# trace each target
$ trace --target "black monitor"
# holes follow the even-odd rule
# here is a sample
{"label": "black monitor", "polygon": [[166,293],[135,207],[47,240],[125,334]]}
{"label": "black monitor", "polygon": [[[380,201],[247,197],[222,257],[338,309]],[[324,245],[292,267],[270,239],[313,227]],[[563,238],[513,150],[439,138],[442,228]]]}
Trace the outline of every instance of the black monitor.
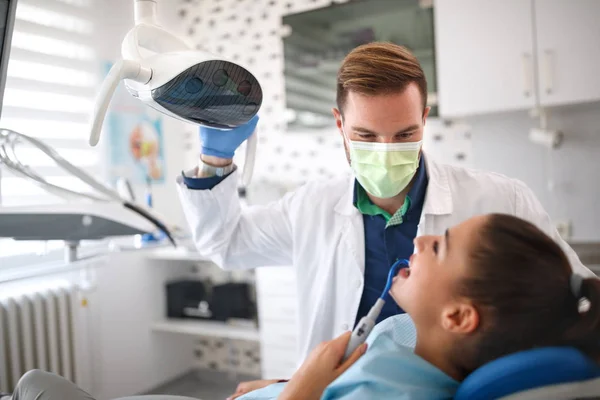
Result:
{"label": "black monitor", "polygon": [[17,0],[0,0],[0,115],[1,115],[6,78],[11,46],[11,42],[15,19],[15,15],[17,3]]}

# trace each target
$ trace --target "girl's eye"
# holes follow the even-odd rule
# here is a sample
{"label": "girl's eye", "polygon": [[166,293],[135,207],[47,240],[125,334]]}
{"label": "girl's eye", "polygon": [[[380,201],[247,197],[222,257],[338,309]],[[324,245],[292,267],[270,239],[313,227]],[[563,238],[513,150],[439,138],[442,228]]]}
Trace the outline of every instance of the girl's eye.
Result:
{"label": "girl's eye", "polygon": [[432,247],[435,254],[439,254],[438,253],[439,242],[438,241],[434,241]]}

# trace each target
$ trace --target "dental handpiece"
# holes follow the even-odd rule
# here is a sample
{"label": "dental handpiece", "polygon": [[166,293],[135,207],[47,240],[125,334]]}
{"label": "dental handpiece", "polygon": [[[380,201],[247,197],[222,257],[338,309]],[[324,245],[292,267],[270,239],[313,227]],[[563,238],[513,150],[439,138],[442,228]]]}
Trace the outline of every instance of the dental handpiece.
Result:
{"label": "dental handpiece", "polygon": [[347,360],[358,347],[364,343],[374,327],[383,307],[386,301],[379,298],[366,316],[361,319],[352,333],[344,356],[343,361]]}
{"label": "dental handpiece", "polygon": [[342,361],[344,361],[348,359],[356,349],[365,342],[375,325],[384,305],[393,281],[393,279],[397,274],[399,269],[403,266],[409,266],[408,260],[402,259],[395,262],[390,269],[385,287],[382,294],[370,310],[366,316],[362,318],[353,330]]}

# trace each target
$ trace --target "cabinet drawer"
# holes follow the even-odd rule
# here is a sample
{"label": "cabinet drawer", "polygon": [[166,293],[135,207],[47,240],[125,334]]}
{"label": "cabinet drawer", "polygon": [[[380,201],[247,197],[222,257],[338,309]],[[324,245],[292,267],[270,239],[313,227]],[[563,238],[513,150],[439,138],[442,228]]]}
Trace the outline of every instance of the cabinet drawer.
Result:
{"label": "cabinet drawer", "polygon": [[258,297],[258,309],[259,319],[262,321],[291,321],[295,323],[297,319],[297,305],[296,298],[290,297],[279,297],[273,296],[268,298],[262,297]]}
{"label": "cabinet drawer", "polygon": [[290,378],[297,368],[296,352],[274,347],[263,347],[261,350],[261,363],[263,371],[269,371],[277,377],[283,379]]}
{"label": "cabinet drawer", "polygon": [[274,347],[290,349],[294,351],[297,349],[298,341],[297,329],[295,324],[287,324],[271,323],[267,321],[260,326],[260,341],[262,346],[267,347]]}
{"label": "cabinet drawer", "polygon": [[261,285],[257,283],[257,296],[269,298],[270,297],[286,297],[297,298],[297,292],[295,286],[287,286],[282,284],[278,285],[277,284],[269,285]]}
{"label": "cabinet drawer", "polygon": [[293,270],[285,268],[271,268],[267,269],[264,269],[259,272],[257,272],[256,277],[257,293],[267,295],[296,296],[296,283],[295,274]]}
{"label": "cabinet drawer", "polygon": [[262,370],[262,379],[290,379],[296,371],[295,367],[291,368],[288,366],[275,366],[267,368],[266,369],[263,365]]}

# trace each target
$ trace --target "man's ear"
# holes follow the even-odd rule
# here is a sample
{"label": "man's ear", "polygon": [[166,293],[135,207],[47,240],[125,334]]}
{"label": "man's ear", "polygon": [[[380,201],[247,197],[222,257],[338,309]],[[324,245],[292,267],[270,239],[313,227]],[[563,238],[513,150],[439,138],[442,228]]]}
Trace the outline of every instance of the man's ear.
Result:
{"label": "man's ear", "polygon": [[343,135],[342,126],[343,123],[342,118],[341,112],[336,108],[333,108],[332,111],[334,117],[336,121],[336,125],[341,135]]}
{"label": "man's ear", "polygon": [[427,118],[431,110],[431,107],[427,106],[429,107],[426,107],[423,113],[423,123],[425,126]]}
{"label": "man's ear", "polygon": [[443,309],[442,314],[442,326],[446,331],[454,333],[468,334],[474,332],[479,326],[480,320],[478,311],[472,304],[464,303],[456,303]]}

